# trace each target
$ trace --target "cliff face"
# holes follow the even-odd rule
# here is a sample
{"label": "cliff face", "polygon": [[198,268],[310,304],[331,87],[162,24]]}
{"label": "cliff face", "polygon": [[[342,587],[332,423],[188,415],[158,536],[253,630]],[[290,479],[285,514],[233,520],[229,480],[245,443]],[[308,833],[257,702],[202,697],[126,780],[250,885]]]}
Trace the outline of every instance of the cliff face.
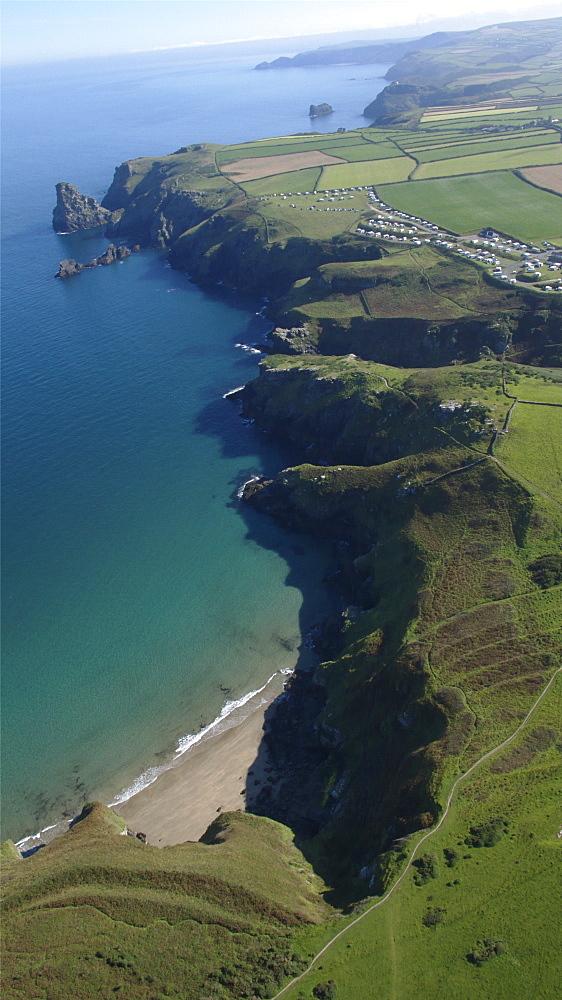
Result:
{"label": "cliff face", "polygon": [[186,270],[197,280],[207,284],[220,281],[250,293],[277,297],[287,291],[294,281],[306,276],[322,264],[335,260],[349,261],[358,259],[365,260],[379,259],[382,253],[377,246],[349,237],[336,237],[330,240],[313,240],[302,237],[292,237],[285,243],[268,243],[266,229],[262,216],[248,212],[242,206],[216,214],[201,226],[186,233],[173,247],[169,258],[172,266]]}
{"label": "cliff face", "polygon": [[205,193],[198,191],[171,191],[164,188],[157,188],[129,202],[118,221],[108,227],[108,236],[125,238],[138,242],[143,246],[170,247],[181,234],[206,219],[213,210]]}
{"label": "cliff face", "polygon": [[[296,443],[305,451],[310,462],[370,466],[394,461],[407,455],[442,446],[443,438],[441,431],[444,416],[434,395],[389,388],[382,376],[373,372],[371,366],[353,355],[337,358],[308,356],[301,359],[272,357],[260,363],[260,376],[247,384],[240,394],[244,416],[253,419],[260,428],[273,436]],[[489,414],[485,406],[460,406],[447,414],[447,432],[459,443],[472,444],[485,433]]]}
{"label": "cliff face", "polygon": [[218,172],[214,159],[215,147],[209,144],[196,144],[179,150],[175,153],[157,159],[141,158],[124,163],[116,168],[112,183],[103,201],[103,207],[111,211],[122,210],[119,219],[108,229],[108,235],[128,239],[146,246],[170,247],[182,233],[203,221],[239,194],[236,188]]}
{"label": "cliff face", "polygon": [[57,203],[53,213],[53,228],[58,232],[71,232],[91,228],[110,223],[114,217],[112,211],[99,205],[94,198],[81,194],[75,186],[66,182],[61,182],[56,185]]}

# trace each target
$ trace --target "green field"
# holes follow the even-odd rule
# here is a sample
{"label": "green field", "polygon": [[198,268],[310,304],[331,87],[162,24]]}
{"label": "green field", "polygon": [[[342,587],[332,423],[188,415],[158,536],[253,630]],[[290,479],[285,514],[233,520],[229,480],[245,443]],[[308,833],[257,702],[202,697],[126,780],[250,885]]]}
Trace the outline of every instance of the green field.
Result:
{"label": "green field", "polygon": [[445,177],[463,174],[474,174],[492,171],[500,171],[522,167],[556,164],[562,163],[562,144],[558,143],[544,146],[535,146],[524,149],[514,149],[484,153],[476,153],[457,158],[443,159],[421,164],[414,173],[413,178],[421,180],[436,177]]}
{"label": "green field", "polygon": [[562,405],[562,369],[542,369],[536,370],[515,366],[505,365],[505,385],[507,393],[522,400],[544,403],[556,403]]}
{"label": "green field", "polygon": [[422,117],[422,123],[425,124],[435,121],[442,121],[448,119],[454,120],[492,115],[506,115],[529,112],[533,112],[537,110],[537,104],[521,107],[513,107],[513,113],[510,109],[502,108],[487,108],[471,109],[470,107],[454,109],[446,112],[433,111],[424,113]]}
{"label": "green field", "polygon": [[406,180],[409,174],[416,166],[415,161],[404,156],[345,164],[327,166],[322,168],[322,174],[318,184],[319,189],[326,190],[340,189],[345,187],[360,186],[389,183],[395,181]]}
{"label": "green field", "polygon": [[328,147],[323,147],[324,152],[340,157],[350,162],[380,160],[395,157],[401,157],[405,154],[394,143],[383,140],[379,142],[370,142],[349,146],[341,144],[334,144]]}
{"label": "green field", "polygon": [[240,186],[251,196],[267,194],[314,191],[321,172],[321,167],[311,167],[299,170],[276,174],[271,176],[254,180],[241,182]]}
{"label": "green field", "polygon": [[552,132],[544,132],[533,136],[526,134],[524,138],[520,137],[516,139],[500,138],[487,138],[469,143],[465,141],[444,145],[438,144],[420,149],[409,149],[410,153],[421,163],[464,156],[469,157],[482,153],[488,154],[494,152],[505,152],[513,150],[519,150],[523,153],[527,153],[530,148],[546,145],[554,145],[555,137]]}
{"label": "green field", "polygon": [[376,188],[380,197],[395,208],[416,215],[420,215],[453,232],[468,233],[489,226],[524,241],[541,241],[545,239],[562,245],[562,198],[527,184],[510,172],[495,172],[487,174],[419,181],[414,183],[381,185]]}
{"label": "green field", "polygon": [[513,413],[508,434],[500,439],[496,451],[497,458],[538,489],[562,504],[562,407],[546,406],[518,403]]}

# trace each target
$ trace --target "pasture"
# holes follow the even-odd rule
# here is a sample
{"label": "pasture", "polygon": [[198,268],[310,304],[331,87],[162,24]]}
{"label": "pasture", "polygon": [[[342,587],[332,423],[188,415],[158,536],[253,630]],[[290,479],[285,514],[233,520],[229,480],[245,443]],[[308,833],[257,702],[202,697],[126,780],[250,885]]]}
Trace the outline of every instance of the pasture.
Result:
{"label": "pasture", "polygon": [[518,136],[513,138],[503,137],[488,137],[467,142],[466,137],[461,141],[452,141],[446,144],[439,143],[419,148],[409,148],[408,152],[412,155],[421,163],[458,157],[471,157],[477,154],[489,154],[495,152],[505,152],[516,149],[526,153],[532,147],[547,145],[554,145],[555,136],[552,131],[533,134],[525,134],[524,138]]}
{"label": "pasture", "polygon": [[509,428],[509,433],[499,439],[496,451],[498,459],[533,486],[562,504],[562,407],[520,403],[515,406]]}
{"label": "pasture", "polygon": [[533,187],[508,170],[488,173],[417,181],[413,183],[379,185],[376,190],[380,198],[395,208],[414,215],[421,215],[451,232],[471,233],[487,225],[520,240],[533,242],[547,239],[556,243],[562,243],[562,215],[560,198],[554,194]]}
{"label": "pasture", "polygon": [[438,178],[464,174],[477,174],[492,171],[502,171],[522,167],[555,164],[562,164],[562,144],[559,142],[546,145],[539,145],[526,148],[507,149],[490,152],[475,152],[471,155],[441,159],[423,163],[414,171],[413,179]]}
{"label": "pasture", "polygon": [[335,165],[324,167],[318,185],[319,189],[330,190],[346,187],[382,184],[405,180],[416,165],[415,161],[405,156]]}

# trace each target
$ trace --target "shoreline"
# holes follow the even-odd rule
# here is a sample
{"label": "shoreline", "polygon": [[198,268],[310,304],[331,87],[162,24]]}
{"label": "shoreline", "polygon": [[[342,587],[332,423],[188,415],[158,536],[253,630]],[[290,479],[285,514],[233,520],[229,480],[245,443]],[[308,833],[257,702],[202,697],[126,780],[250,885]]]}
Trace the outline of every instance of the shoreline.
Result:
{"label": "shoreline", "polygon": [[219,725],[181,755],[176,763],[161,772],[156,779],[121,803],[110,805],[125,821],[128,828],[136,834],[143,834],[148,844],[160,847],[171,846],[199,839],[213,820],[221,813],[245,809],[252,796],[252,789],[260,789],[275,780],[263,741],[266,711],[283,691],[286,675],[279,671],[271,677],[264,687],[247,699],[239,711],[233,711],[223,725]]}
{"label": "shoreline", "polygon": [[[163,846],[198,839],[219,812],[244,808],[247,797],[240,794],[245,787],[249,768],[253,771],[250,780],[262,787],[268,779],[269,766],[262,743],[266,710],[283,691],[287,679],[294,671],[286,668],[277,671],[260,687],[233,701],[226,702],[218,716],[198,733],[186,735],[180,739],[172,758],[164,764],[141,773],[130,786],[118,794],[107,805],[123,818],[134,831],[146,834],[148,843]],[[18,840],[16,845],[26,856],[67,832],[75,817],[62,819]],[[260,760],[256,762],[259,750]]]}

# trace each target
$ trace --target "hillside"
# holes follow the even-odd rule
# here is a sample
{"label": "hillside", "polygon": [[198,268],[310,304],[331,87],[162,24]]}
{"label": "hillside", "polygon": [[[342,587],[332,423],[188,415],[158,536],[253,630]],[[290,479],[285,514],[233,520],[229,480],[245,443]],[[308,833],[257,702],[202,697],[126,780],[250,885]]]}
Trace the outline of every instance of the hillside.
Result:
{"label": "hillside", "polygon": [[38,997],[85,998],[121,992],[131,1000],[168,997],[197,998],[206,993],[215,997],[270,996],[281,979],[302,969],[307,952],[307,930],[320,923],[331,912],[321,898],[322,883],[292,843],[289,830],[275,823],[239,813],[222,814],[208,830],[202,842],[159,850],[122,834],[125,823],[99,803],[87,806],[71,830],[28,860],[4,862],[3,995],[8,998]]}

